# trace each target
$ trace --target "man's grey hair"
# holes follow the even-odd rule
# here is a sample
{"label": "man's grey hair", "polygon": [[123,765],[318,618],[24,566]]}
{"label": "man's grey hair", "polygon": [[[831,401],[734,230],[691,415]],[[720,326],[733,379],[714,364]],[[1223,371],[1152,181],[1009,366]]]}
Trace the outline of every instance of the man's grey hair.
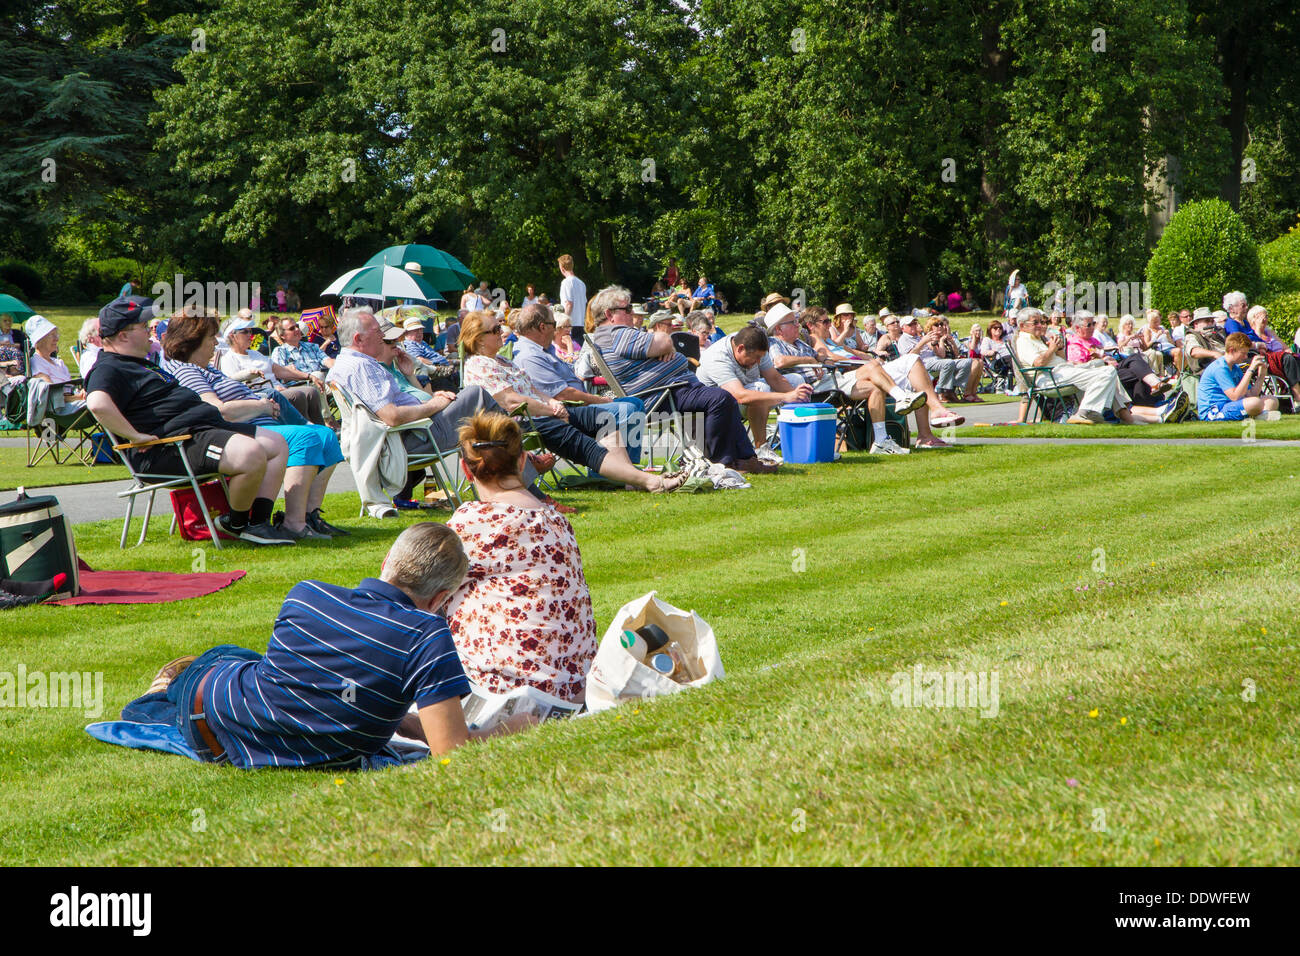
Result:
{"label": "man's grey hair", "polygon": [[1017,324],[1023,324],[1028,320],[1038,318],[1047,318],[1041,309],[1034,307],[1027,307],[1019,310],[1016,317]]}
{"label": "man's grey hair", "polygon": [[630,291],[624,287],[614,286],[609,286],[602,289],[590,300],[589,305],[594,323],[598,325],[603,324],[607,319],[606,312],[611,309],[630,304],[632,296]]}
{"label": "man's grey hair", "polygon": [[361,330],[362,320],[367,315],[374,319],[373,309],[368,306],[359,306],[343,310],[337,324],[336,335],[336,341],[341,348],[351,348],[355,337]]}
{"label": "man's grey hair", "polygon": [[461,541],[455,532],[442,523],[425,522],[410,526],[399,535],[385,558],[380,575],[381,579],[421,600],[427,600],[442,590],[455,590],[462,582],[467,572],[468,560]]}
{"label": "man's grey hair", "polygon": [[551,309],[547,306],[537,303],[532,303],[512,313],[510,317],[510,324],[516,333],[521,334],[529,333],[539,330],[543,324],[555,322]]}
{"label": "man's grey hair", "polygon": [[691,330],[697,332],[703,332],[711,329],[713,325],[713,320],[707,313],[702,310],[693,310],[686,315],[685,324]]}
{"label": "man's grey hair", "polygon": [[1247,299],[1246,295],[1239,291],[1233,291],[1224,295],[1223,300],[1223,307],[1225,311],[1230,311],[1234,306],[1247,303]]}

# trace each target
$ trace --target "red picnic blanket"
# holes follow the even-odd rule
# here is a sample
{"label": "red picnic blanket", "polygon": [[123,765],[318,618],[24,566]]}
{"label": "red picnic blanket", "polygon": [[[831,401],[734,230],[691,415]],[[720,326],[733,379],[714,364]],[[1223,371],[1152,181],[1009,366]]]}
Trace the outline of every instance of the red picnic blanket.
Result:
{"label": "red picnic blanket", "polygon": [[75,597],[47,603],[59,605],[102,604],[148,604],[165,603],[208,595],[224,588],[246,575],[247,571],[185,573],[130,571],[95,571],[79,558],[80,593]]}

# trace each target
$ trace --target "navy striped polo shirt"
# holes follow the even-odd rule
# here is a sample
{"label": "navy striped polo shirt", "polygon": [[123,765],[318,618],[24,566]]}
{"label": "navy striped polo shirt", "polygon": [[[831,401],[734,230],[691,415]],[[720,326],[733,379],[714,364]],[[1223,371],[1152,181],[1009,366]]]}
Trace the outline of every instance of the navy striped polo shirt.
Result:
{"label": "navy striped polo shirt", "polygon": [[469,694],[470,688],[444,617],[418,610],[403,591],[380,580],[367,577],[355,590],[308,580],[294,586],[283,603],[266,653],[260,661],[226,661],[213,667],[205,696],[206,719],[234,765],[242,767],[303,767],[373,754],[385,746],[412,702],[422,707]]}

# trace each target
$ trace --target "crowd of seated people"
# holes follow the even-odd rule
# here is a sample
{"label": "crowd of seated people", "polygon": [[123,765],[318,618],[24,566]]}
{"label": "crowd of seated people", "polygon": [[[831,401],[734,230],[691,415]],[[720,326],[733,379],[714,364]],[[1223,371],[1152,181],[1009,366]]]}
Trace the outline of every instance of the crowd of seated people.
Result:
{"label": "crowd of seated people", "polygon": [[[629,489],[663,492],[680,485],[682,476],[643,470],[631,423],[657,389],[672,389],[677,408],[704,416],[703,451],[709,459],[750,473],[776,472],[781,460],[765,443],[768,414],[775,406],[833,395],[869,408],[875,453],[893,453],[884,426],[886,398],[915,418],[920,448],[949,448],[930,428],[963,421],[944,402],[976,401],[985,369],[1014,379],[1015,366],[1050,369],[1056,382],[1079,390],[1072,424],[1172,422],[1190,412],[1184,377],[1198,377],[1196,413],[1207,422],[1277,417],[1278,401],[1263,390],[1272,375],[1300,399],[1300,363],[1268,325],[1267,312],[1236,292],[1225,298],[1221,323],[1206,306],[1173,315],[1168,328],[1157,311],[1122,318],[1113,338],[1105,316],[1024,308],[958,339],[945,317],[920,310],[899,316],[885,308],[860,323],[853,305],[796,307],[774,292],[752,322],[725,333],[708,307],[646,314],[625,287],[609,286],[590,297],[583,350],[559,346],[570,325],[538,296],[518,310],[471,309],[459,317],[456,341],[465,358],[457,390],[431,388],[427,375],[453,367],[423,341],[423,326],[382,322],[369,308],[351,308],[306,336],[291,316],[279,317],[272,354],[254,359],[249,347],[255,323],[237,316],[227,330],[228,350],[218,358],[218,319],[200,310],[182,310],[151,326],[149,310],[130,297],[115,301],[82,330],[88,406],[151,472],[174,470],[183,454],[196,469],[228,475],[231,511],[217,522],[222,534],[257,544],[284,544],[347,534],[325,521],[320,510],[329,476],[343,457],[334,431],[308,421],[281,391],[254,392],[257,380],[336,384],[386,427],[427,420],[430,430],[401,433],[409,452],[454,448],[476,499],[461,504],[445,525],[413,524],[392,545],[379,575],[351,589],[307,581],[289,592],[265,655],[227,644],[164,666],[153,694],[173,706],[180,731],[203,759],[242,766],[375,766],[395,730],[422,738],[439,754],[474,737],[457,704],[472,685],[497,694],[526,686],[580,704],[598,640],[575,529],[535,482],[547,458],[524,450],[524,429],[534,429],[548,449]],[[38,327],[33,373],[65,381],[55,332]],[[612,398],[578,365],[594,349],[630,396]],[[327,671],[352,688],[366,706],[338,708],[339,687],[318,680]],[[671,333],[695,336],[701,358],[694,367],[676,350]],[[395,499],[413,511],[418,469]],[[194,437],[180,446],[147,447],[152,439],[185,433]],[[515,339],[505,357],[503,314]],[[161,368],[148,361],[155,342],[162,346]],[[306,702],[314,715],[305,721],[293,701]],[[281,493],[286,507],[277,521],[271,509]]]}

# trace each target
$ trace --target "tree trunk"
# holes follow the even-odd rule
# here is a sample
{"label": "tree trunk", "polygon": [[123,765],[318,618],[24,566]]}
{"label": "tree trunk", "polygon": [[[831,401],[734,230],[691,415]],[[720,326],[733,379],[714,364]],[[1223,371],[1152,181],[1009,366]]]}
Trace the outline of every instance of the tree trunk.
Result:
{"label": "tree trunk", "polygon": [[612,230],[607,222],[600,222],[599,227],[599,250],[601,274],[606,284],[613,284],[619,282],[620,272],[616,258]]}
{"label": "tree trunk", "polygon": [[1220,36],[1217,43],[1225,86],[1229,90],[1228,110],[1221,121],[1228,131],[1230,139],[1230,165],[1221,182],[1220,197],[1231,205],[1234,210],[1239,210],[1241,189],[1241,170],[1247,138],[1246,119],[1247,107],[1246,96],[1250,73],[1248,53],[1242,34],[1233,26]]}
{"label": "tree trunk", "polygon": [[[999,277],[1004,277],[1010,272],[1011,264],[1007,256],[1007,236],[1001,185],[997,178],[999,163],[999,129],[1003,122],[1001,93],[1007,82],[1011,57],[1009,52],[1000,48],[1001,10],[988,10],[981,31],[982,69],[985,89],[989,90],[983,113],[980,195],[983,208],[983,229],[986,255]],[[995,299],[1000,295],[1001,289],[996,287],[993,294]],[[989,306],[996,309],[999,303],[994,300]]]}

